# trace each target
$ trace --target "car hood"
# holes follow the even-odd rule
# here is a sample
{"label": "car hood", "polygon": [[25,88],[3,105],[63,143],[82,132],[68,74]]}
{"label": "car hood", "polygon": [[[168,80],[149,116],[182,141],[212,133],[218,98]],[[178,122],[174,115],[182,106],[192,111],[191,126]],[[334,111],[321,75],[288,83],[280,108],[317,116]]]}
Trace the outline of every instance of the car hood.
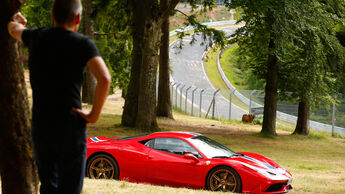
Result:
{"label": "car hood", "polygon": [[244,166],[256,171],[260,171],[281,178],[282,176],[288,178],[286,179],[291,179],[292,177],[291,173],[290,173],[283,167],[279,165],[279,164],[268,158],[258,154],[245,152],[241,152],[242,155],[228,159],[234,161],[241,163]]}

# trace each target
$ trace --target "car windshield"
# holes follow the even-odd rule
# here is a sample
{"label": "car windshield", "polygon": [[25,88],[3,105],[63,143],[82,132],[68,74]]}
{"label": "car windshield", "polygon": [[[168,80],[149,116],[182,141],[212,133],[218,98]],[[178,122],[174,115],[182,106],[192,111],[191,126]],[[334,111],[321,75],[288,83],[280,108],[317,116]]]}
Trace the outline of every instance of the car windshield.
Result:
{"label": "car windshield", "polygon": [[189,139],[189,141],[199,150],[207,156],[205,157],[212,158],[221,158],[232,157],[230,156],[235,155],[237,154],[225,146],[219,143],[212,139],[205,136],[196,136]]}

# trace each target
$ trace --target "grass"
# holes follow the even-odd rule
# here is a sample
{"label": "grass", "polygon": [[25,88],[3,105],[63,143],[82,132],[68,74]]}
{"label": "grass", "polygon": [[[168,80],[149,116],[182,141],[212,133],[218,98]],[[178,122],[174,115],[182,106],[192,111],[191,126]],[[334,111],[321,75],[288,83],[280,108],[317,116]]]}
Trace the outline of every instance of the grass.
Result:
{"label": "grass", "polygon": [[[151,194],[155,194],[159,193],[163,194],[214,194],[214,192],[207,191],[201,190],[193,190],[182,188],[175,188],[158,186],[154,186],[146,184],[141,184],[131,183],[123,181],[103,180],[102,181],[96,180],[94,180],[86,178],[84,181],[84,186],[82,194],[111,194],[115,193],[124,194],[142,193]],[[108,188],[105,191],[104,188]]]}

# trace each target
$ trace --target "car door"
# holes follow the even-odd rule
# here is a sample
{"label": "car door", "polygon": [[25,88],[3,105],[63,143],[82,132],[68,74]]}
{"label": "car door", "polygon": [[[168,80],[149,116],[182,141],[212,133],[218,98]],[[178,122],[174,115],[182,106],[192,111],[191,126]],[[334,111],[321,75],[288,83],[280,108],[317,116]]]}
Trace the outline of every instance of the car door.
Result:
{"label": "car door", "polygon": [[[149,163],[148,167],[149,173],[148,175],[153,183],[161,185],[167,185],[177,187],[202,188],[204,183],[205,169],[205,163],[202,158],[200,154],[190,145],[185,141],[181,139],[175,138],[155,138],[151,144],[152,148],[149,153]],[[184,156],[185,153],[191,153],[195,155],[199,159],[195,160],[187,159]]]}
{"label": "car door", "polygon": [[146,167],[149,161],[148,158],[148,154],[151,149],[139,143],[135,142],[131,142],[127,144],[123,144],[121,147],[121,152],[118,153],[118,157],[121,158],[120,169],[120,178],[123,180],[128,180],[132,182],[145,182],[145,179],[147,175],[147,169]]}

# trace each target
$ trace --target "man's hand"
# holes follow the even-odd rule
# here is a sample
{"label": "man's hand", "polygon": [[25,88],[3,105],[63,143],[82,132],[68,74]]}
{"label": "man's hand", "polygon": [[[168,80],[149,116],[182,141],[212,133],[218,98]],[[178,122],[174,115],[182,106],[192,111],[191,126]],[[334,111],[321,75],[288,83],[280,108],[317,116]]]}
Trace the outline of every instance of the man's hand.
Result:
{"label": "man's hand", "polygon": [[17,12],[12,18],[14,21],[19,23],[23,25],[24,27],[26,25],[27,21],[25,17],[19,12]]}
{"label": "man's hand", "polygon": [[85,119],[86,123],[94,123],[99,119],[94,117],[96,116],[92,116],[92,114],[85,110],[78,109],[76,108],[72,108],[72,111],[76,112],[78,114]]}
{"label": "man's hand", "polygon": [[15,39],[21,41],[22,41],[22,34],[25,29],[26,29],[25,26],[27,22],[26,18],[22,16],[23,15],[19,12],[17,12],[12,18],[13,21],[9,22],[8,25],[8,31],[11,36]]}

